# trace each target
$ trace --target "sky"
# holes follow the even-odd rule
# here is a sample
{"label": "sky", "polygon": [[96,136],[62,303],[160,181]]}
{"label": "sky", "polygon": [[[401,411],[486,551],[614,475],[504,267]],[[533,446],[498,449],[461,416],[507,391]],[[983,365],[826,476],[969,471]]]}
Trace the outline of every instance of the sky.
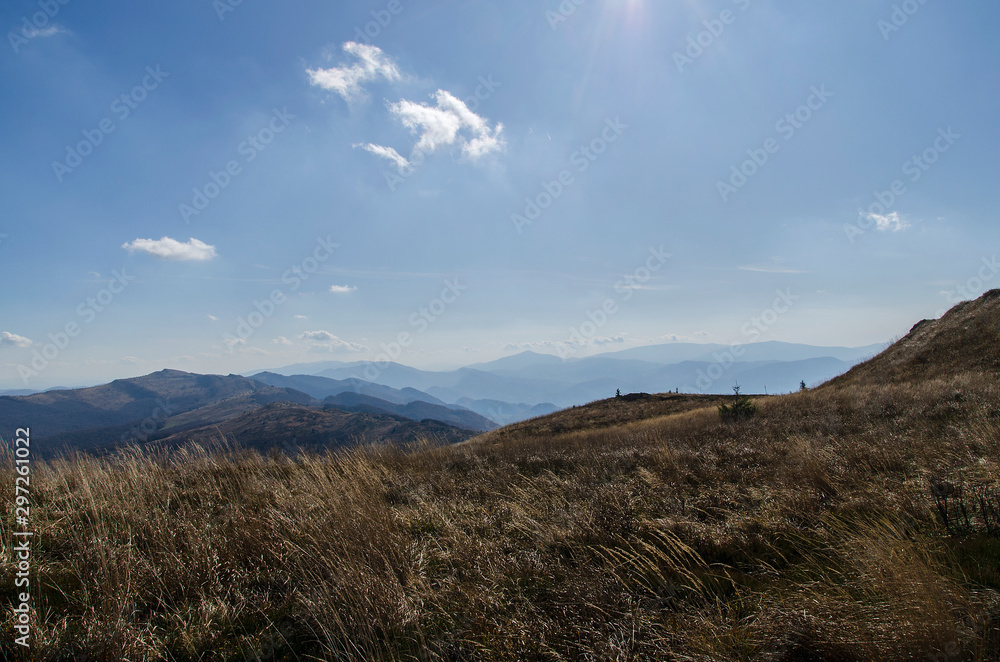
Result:
{"label": "sky", "polygon": [[205,373],[240,373],[307,361],[392,360],[429,369],[471,364],[530,349],[572,357],[656,343],[785,341],[856,347],[902,337],[914,323],[1000,285],[996,212],[1000,102],[1000,49],[994,36],[1000,8],[994,1],[858,0],[806,4],[763,0],[389,0],[277,3],[254,0],[88,3],[77,0],[7,0],[0,9],[0,168],[4,212],[0,220],[0,390],[88,384],[170,368]]}

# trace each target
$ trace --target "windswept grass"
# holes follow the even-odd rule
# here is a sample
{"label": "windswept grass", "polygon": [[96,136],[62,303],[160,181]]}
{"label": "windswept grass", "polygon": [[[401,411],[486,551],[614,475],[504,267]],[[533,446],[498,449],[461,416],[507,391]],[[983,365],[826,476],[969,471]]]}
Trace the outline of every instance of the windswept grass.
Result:
{"label": "windswept grass", "polygon": [[[971,374],[913,385],[831,387],[755,401],[759,412],[745,420],[721,422],[715,402],[649,401],[642,416],[613,416],[614,400],[489,433],[460,446],[361,449],[289,459],[224,447],[151,454],[133,451],[117,459],[81,456],[33,465],[35,659],[44,660],[859,660],[996,660],[1000,652],[1000,545],[988,511],[972,497],[1000,486],[1000,384],[993,378]],[[3,592],[13,595],[11,541],[13,466],[8,450],[1,462]],[[0,648],[12,660],[13,619],[4,614]],[[947,483],[954,518],[947,527],[937,501]],[[601,425],[572,425],[574,417],[604,421]]]}

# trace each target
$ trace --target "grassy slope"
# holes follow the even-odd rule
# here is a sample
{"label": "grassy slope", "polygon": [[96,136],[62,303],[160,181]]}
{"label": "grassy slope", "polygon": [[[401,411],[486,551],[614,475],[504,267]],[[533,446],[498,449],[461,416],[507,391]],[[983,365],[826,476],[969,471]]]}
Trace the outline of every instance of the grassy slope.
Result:
{"label": "grassy slope", "polygon": [[891,381],[897,383],[939,377],[947,377],[963,371],[1000,375],[1000,289],[994,289],[975,300],[959,303],[938,320],[924,320],[914,326],[906,336],[891,346],[874,360],[859,364],[843,375],[830,381],[834,385],[847,385],[857,383]]}
{"label": "grassy slope", "polygon": [[[1000,474],[1000,390],[994,378],[964,376],[909,386],[832,388],[761,400],[757,419],[724,425],[711,407],[551,435],[544,444],[526,435],[486,434],[475,443],[405,452],[371,449],[292,461],[238,452],[188,453],[161,459],[137,455],[120,462],[83,458],[35,467],[37,541],[39,658],[70,659],[69,651],[95,659],[291,659],[312,654],[324,659],[894,660],[941,653],[940,659],[996,660],[1000,545],[974,510],[970,530],[948,535],[936,513],[930,486],[933,480],[996,485]],[[10,548],[4,548],[3,592],[12,591]],[[621,401],[593,404],[590,413],[605,420]],[[13,502],[8,457],[0,500]],[[12,619],[7,615],[0,646],[10,646]]]}

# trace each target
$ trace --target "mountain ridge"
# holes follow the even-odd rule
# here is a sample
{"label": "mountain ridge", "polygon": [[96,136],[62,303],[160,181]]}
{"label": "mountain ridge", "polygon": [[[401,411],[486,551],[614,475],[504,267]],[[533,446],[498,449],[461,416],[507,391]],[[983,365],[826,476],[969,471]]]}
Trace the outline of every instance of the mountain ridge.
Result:
{"label": "mountain ridge", "polygon": [[830,380],[825,386],[840,387],[862,383],[897,383],[919,379],[924,380],[954,375],[960,372],[980,372],[997,375],[1000,369],[1000,289],[994,289],[986,292],[976,299],[959,303],[937,320],[926,319],[917,322],[905,336],[874,357],[855,366],[845,373]]}

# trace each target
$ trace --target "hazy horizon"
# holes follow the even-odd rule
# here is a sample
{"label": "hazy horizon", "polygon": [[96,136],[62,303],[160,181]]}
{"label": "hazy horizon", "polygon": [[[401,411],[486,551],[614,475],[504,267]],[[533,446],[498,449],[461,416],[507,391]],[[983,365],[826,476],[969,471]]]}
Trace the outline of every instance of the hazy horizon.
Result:
{"label": "hazy horizon", "polygon": [[[388,362],[429,372],[445,372],[488,364],[500,359],[530,354],[570,360],[600,357],[614,358],[614,354],[625,350],[596,351],[575,353],[570,356],[561,357],[556,353],[530,349],[518,349],[484,361],[457,363],[436,363],[417,365],[401,360],[386,360],[387,354],[383,352],[367,359],[340,359],[318,358],[301,362],[274,364],[260,364],[246,370],[228,373],[200,373],[196,370],[162,366],[149,366],[139,370],[122,367],[105,379],[94,379],[61,383],[41,383],[30,388],[2,387],[0,391],[13,391],[26,390],[41,391],[64,388],[71,389],[100,385],[118,379],[130,379],[144,376],[165,370],[174,370],[197,374],[231,374],[250,376],[264,372],[275,372],[286,375],[289,367],[303,365],[309,366],[330,363],[342,365],[374,366],[379,372]],[[676,344],[703,345],[707,348],[718,348],[722,351],[734,347],[746,347],[756,343],[729,343],[694,342],[690,343],[666,343],[650,345],[638,345],[626,349],[638,349]],[[882,349],[892,341],[850,347],[838,346],[825,346],[802,344],[803,346],[834,349]],[[360,372],[356,378],[377,383],[379,379],[367,380]],[[308,370],[300,374],[313,375],[317,370]],[[758,341],[762,343],[784,341]]]}

